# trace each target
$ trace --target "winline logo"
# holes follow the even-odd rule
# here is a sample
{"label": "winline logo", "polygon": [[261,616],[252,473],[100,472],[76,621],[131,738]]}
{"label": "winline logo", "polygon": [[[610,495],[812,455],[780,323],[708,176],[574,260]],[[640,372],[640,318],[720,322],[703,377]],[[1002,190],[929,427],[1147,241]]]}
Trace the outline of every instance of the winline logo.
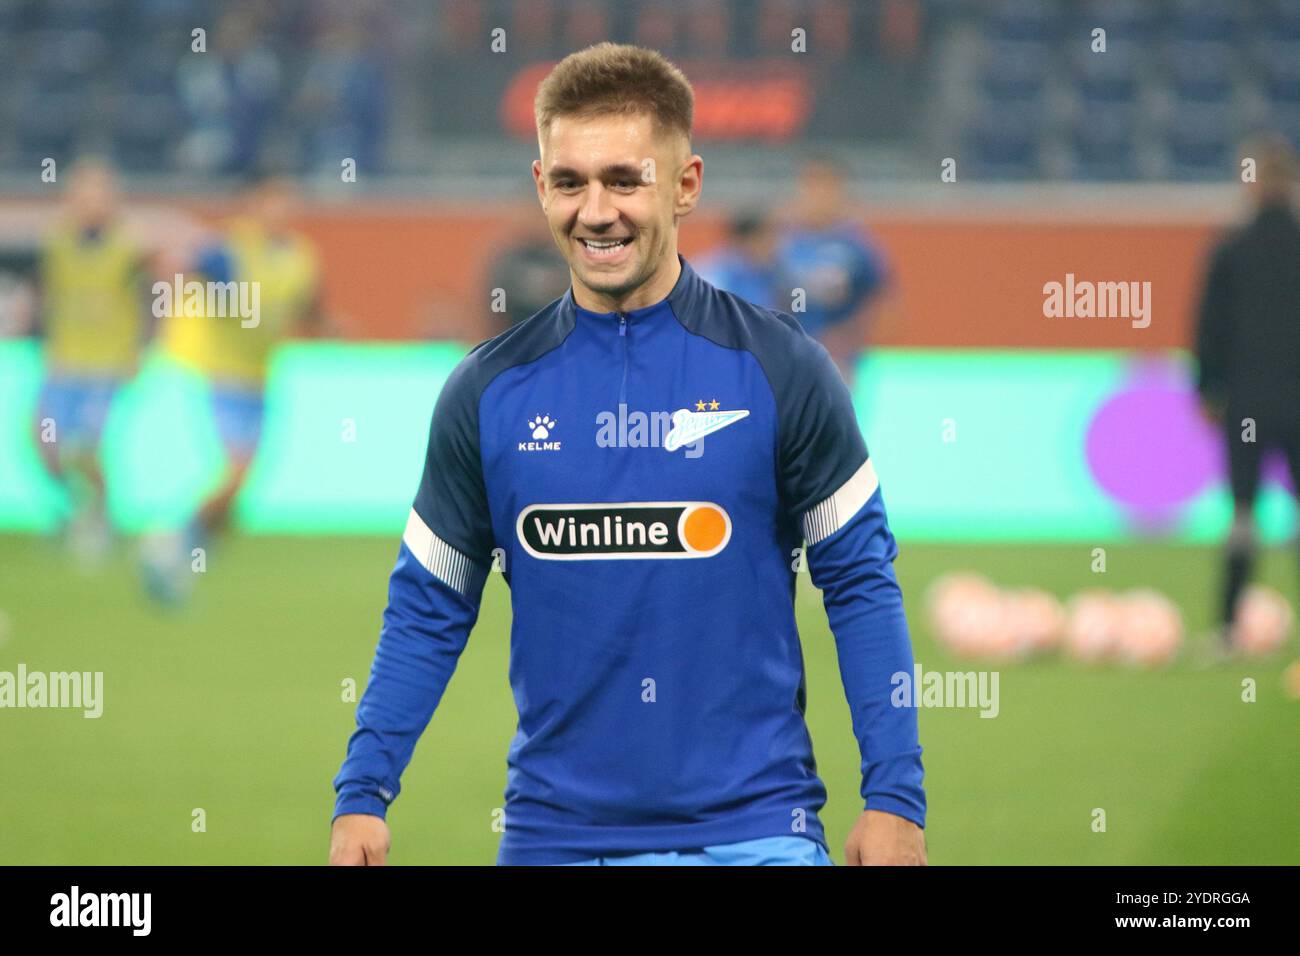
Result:
{"label": "winline logo", "polygon": [[521,511],[517,520],[517,536],[524,549],[535,558],[550,560],[580,560],[648,558],[708,558],[722,551],[730,540],[732,529],[731,518],[721,506],[711,502],[689,501],[685,502],[635,502],[531,505]]}

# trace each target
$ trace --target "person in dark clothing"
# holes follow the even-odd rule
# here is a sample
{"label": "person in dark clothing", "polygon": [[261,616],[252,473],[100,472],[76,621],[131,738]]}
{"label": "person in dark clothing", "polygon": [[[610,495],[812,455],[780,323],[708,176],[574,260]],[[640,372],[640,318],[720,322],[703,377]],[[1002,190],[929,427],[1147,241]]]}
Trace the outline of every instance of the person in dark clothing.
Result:
{"label": "person in dark clothing", "polygon": [[493,334],[520,323],[565,294],[569,286],[569,276],[563,260],[557,253],[554,241],[548,232],[530,223],[518,240],[502,249],[488,265],[489,288],[502,291],[500,300],[493,299]]}
{"label": "person in dark clothing", "polygon": [[1268,135],[1248,142],[1242,149],[1244,171],[1253,163],[1256,177],[1246,185],[1255,211],[1250,222],[1225,237],[1210,257],[1199,313],[1196,350],[1199,365],[1198,390],[1204,415],[1223,430],[1227,447],[1234,512],[1227,543],[1221,608],[1222,638],[1226,651],[1234,650],[1233,625],[1240,596],[1251,575],[1257,548],[1253,514],[1264,452],[1276,447],[1285,454],[1294,483],[1300,487],[1300,229],[1291,194],[1297,171],[1294,147],[1283,137]]}

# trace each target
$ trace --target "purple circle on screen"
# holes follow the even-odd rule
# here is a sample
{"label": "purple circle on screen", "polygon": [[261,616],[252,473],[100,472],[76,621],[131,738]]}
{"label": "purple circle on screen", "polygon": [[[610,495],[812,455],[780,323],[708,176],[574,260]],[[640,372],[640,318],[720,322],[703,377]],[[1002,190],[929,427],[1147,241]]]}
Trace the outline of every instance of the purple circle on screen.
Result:
{"label": "purple circle on screen", "polygon": [[1194,390],[1159,376],[1144,375],[1102,403],[1089,425],[1085,441],[1087,462],[1098,484],[1115,499],[1135,510],[1140,523],[1158,523],[1170,512],[1194,498],[1224,470],[1224,458],[1218,434],[1200,416]]}
{"label": "purple circle on screen", "polygon": [[[1104,491],[1127,508],[1137,530],[1156,532],[1169,529],[1176,523],[1178,509],[1215,483],[1228,480],[1224,430],[1207,422],[1200,413],[1198,396],[1181,366],[1161,359],[1137,360],[1125,385],[1101,403],[1090,422],[1085,440],[1086,458],[1093,476]],[[1261,488],[1276,483],[1295,495],[1294,479],[1281,452],[1270,447],[1263,454]]]}

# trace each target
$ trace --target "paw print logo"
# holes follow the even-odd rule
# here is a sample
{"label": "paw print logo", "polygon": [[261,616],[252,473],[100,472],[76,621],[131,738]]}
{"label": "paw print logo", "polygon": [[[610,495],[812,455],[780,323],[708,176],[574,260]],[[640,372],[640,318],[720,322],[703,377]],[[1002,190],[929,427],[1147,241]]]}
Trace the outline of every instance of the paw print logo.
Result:
{"label": "paw print logo", "polygon": [[527,422],[527,426],[531,429],[531,434],[534,439],[543,440],[548,438],[551,430],[556,427],[557,422],[546,415],[539,415]]}

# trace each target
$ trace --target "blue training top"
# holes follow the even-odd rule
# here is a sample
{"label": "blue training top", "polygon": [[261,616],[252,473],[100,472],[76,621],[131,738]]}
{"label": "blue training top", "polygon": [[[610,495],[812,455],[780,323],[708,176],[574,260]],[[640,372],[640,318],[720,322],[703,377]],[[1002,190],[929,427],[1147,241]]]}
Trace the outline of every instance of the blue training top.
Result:
{"label": "blue training top", "polygon": [[335,812],[385,815],[419,736],[433,715],[476,620],[483,586],[495,559],[503,567],[514,607],[509,676],[520,719],[509,753],[500,863],[552,864],[617,853],[678,850],[794,833],[826,844],[818,812],[826,800],[805,721],[805,675],[793,604],[802,542],[813,582],[823,593],[861,758],[864,805],[924,824],[926,804],[915,708],[891,706],[892,675],[912,672],[913,658],[893,561],[898,551],[847,389],[825,350],[788,315],[758,307],[707,283],[680,256],[681,276],[664,301],[624,313],[594,313],[575,305],[572,290],[528,320],[475,347],[450,374],[435,405],[424,472],[399,550],[374,662],[341,770]]}
{"label": "blue training top", "polygon": [[820,336],[830,327],[852,318],[870,298],[880,292],[888,281],[885,260],[863,228],[848,220],[820,231],[798,227],[783,234],[778,244],[775,264],[777,285],[788,295],[791,288],[802,287],[807,295],[799,317],[800,323],[810,335]]}

